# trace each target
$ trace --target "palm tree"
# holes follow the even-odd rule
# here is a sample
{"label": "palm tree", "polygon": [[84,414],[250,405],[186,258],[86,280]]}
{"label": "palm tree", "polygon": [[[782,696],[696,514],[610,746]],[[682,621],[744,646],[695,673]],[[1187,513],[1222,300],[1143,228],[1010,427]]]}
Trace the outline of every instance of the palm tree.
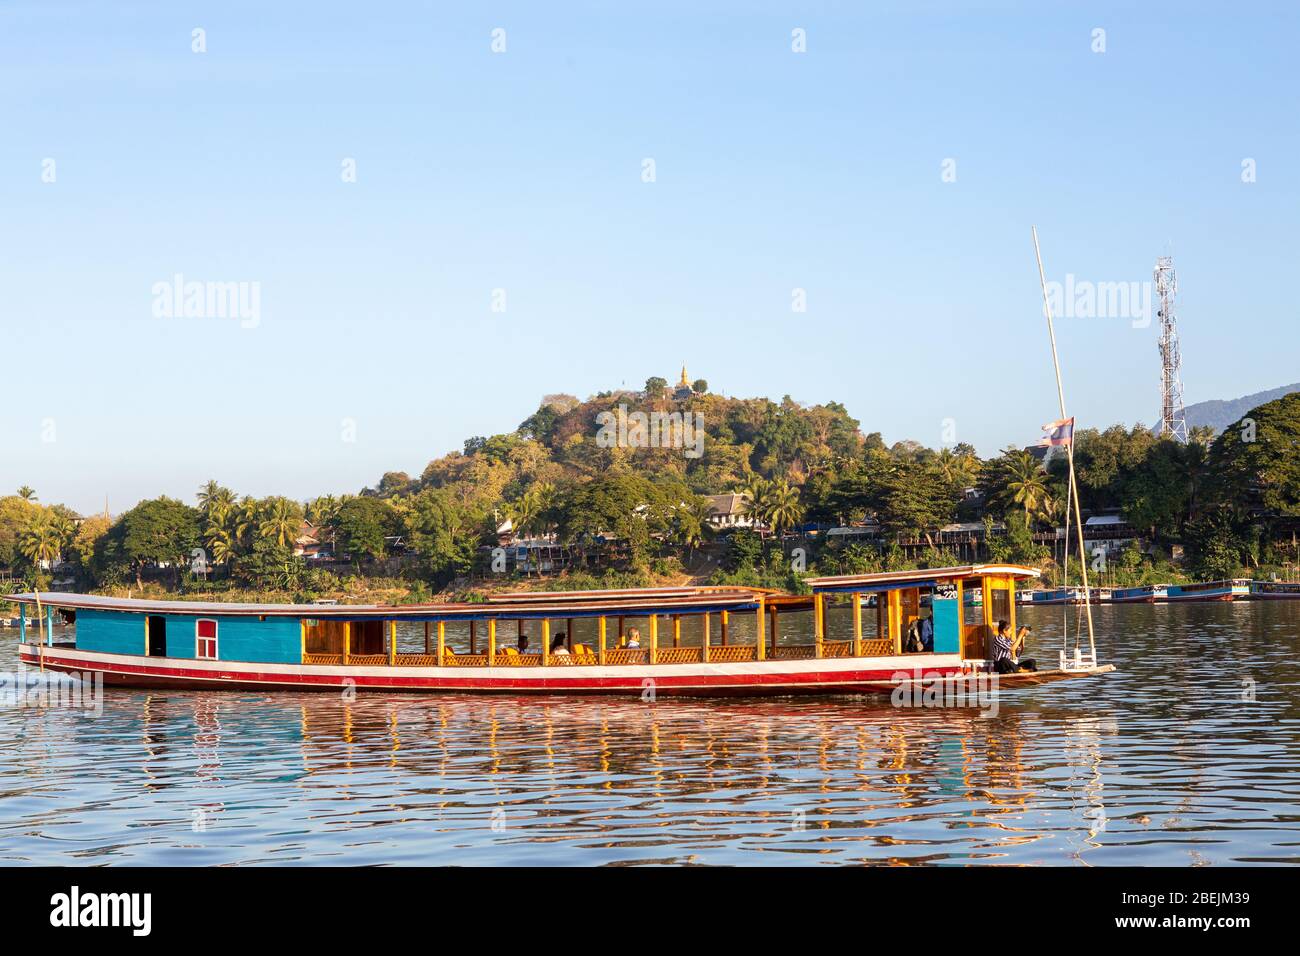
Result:
{"label": "palm tree", "polygon": [[761,531],[761,526],[771,527],[771,503],[772,483],[752,473],[747,476],[742,486],[742,492],[748,499],[745,512],[752,518],[756,530]]}
{"label": "palm tree", "polygon": [[337,517],[341,502],[331,494],[317,497],[306,506],[306,514],[308,519],[315,527],[320,528],[327,526]]}
{"label": "palm tree", "polygon": [[712,535],[714,529],[709,520],[711,513],[711,503],[706,497],[696,496],[689,501],[679,504],[674,510],[673,519],[675,535],[680,543],[688,548],[693,556],[697,548]]}
{"label": "palm tree", "polygon": [[952,486],[963,487],[973,484],[975,475],[976,463],[970,455],[957,453],[946,447],[940,450],[934,461],[936,469],[946,483]]}
{"label": "palm tree", "polygon": [[1026,450],[1005,452],[1000,466],[1005,483],[1002,495],[1005,506],[1018,506],[1022,508],[1027,519],[1032,521],[1043,514],[1047,502],[1051,497],[1047,482],[1047,476],[1040,462]]}
{"label": "palm tree", "polygon": [[235,500],[234,493],[214,480],[210,480],[201,487],[197,496],[199,506],[205,520],[210,524],[221,524],[232,508]]}
{"label": "palm tree", "polygon": [[38,499],[33,489],[29,486],[23,485],[16,491],[19,497],[26,501],[34,502]]}
{"label": "palm tree", "polygon": [[209,530],[205,539],[211,553],[212,561],[218,565],[228,565],[237,555],[236,543],[232,532],[222,527],[217,527]]}
{"label": "palm tree", "polygon": [[287,499],[279,498],[274,500],[264,512],[257,526],[257,534],[260,539],[274,541],[279,547],[290,547],[297,541],[302,529],[302,520],[296,509]]}
{"label": "palm tree", "polygon": [[233,529],[236,546],[242,551],[250,550],[261,519],[259,503],[250,496],[246,496],[233,507]]}
{"label": "palm tree", "polygon": [[768,484],[764,491],[764,519],[778,537],[800,522],[804,511],[800,498],[799,489],[784,479],[779,479]]}
{"label": "palm tree", "polygon": [[38,568],[47,563],[51,568],[60,556],[64,540],[61,530],[56,520],[52,520],[48,514],[42,514],[26,525],[20,533],[19,544],[20,552]]}

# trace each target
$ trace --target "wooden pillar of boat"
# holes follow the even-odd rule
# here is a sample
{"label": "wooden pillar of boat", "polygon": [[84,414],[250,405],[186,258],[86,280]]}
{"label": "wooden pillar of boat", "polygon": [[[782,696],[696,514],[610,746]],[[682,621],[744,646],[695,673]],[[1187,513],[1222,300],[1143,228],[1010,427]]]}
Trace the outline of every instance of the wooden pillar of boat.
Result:
{"label": "wooden pillar of boat", "polygon": [[778,644],[779,632],[779,607],[773,606],[770,611],[769,618],[770,622],[768,632],[769,656],[775,658]]}
{"label": "wooden pillar of boat", "polygon": [[887,592],[887,605],[890,635],[893,645],[893,654],[897,655],[902,653],[901,647],[902,637],[902,620],[903,612],[901,590],[895,589]]}
{"label": "wooden pillar of boat", "polygon": [[353,625],[351,621],[347,621],[344,625],[344,632],[342,654],[342,663],[347,666],[350,657],[352,632]]}
{"label": "wooden pillar of boat", "polygon": [[980,579],[981,599],[982,603],[981,614],[982,625],[979,640],[975,643],[973,657],[983,660],[987,659],[991,656],[992,646],[992,639],[996,623],[993,618],[993,601],[992,596],[993,584],[991,576],[985,575]]}
{"label": "wooden pillar of boat", "polygon": [[445,650],[446,624],[444,621],[438,621],[436,626],[437,640],[437,665],[443,667]]}
{"label": "wooden pillar of boat", "polygon": [[495,663],[496,649],[496,619],[489,619],[488,624],[488,665],[492,667]]}
{"label": "wooden pillar of boat", "polygon": [[708,611],[703,614],[702,628],[701,661],[708,664],[709,660],[711,621],[711,615]]}
{"label": "wooden pillar of boat", "polygon": [[606,651],[607,629],[606,617],[602,615],[598,619],[598,664],[603,666],[606,662]]}
{"label": "wooden pillar of boat", "polygon": [[566,620],[566,648],[572,653],[574,638],[574,619],[570,618]]}
{"label": "wooden pillar of boat", "polygon": [[477,631],[476,622],[471,620],[469,624],[469,652],[472,656],[477,653],[477,648],[476,641]]}
{"label": "wooden pillar of boat", "polygon": [[825,628],[825,595],[817,592],[814,596],[814,615],[815,621],[814,644],[814,656],[819,659],[823,656]]}
{"label": "wooden pillar of boat", "polygon": [[765,629],[765,604],[763,596],[759,595],[756,611],[756,650],[755,652],[756,660],[761,661],[765,659],[765,642],[763,638]]}
{"label": "wooden pillar of boat", "polygon": [[53,632],[55,621],[55,612],[53,607],[47,607],[46,632],[46,644],[53,647]]}
{"label": "wooden pillar of boat", "polygon": [[431,654],[431,629],[429,621],[423,622],[424,632],[424,649],[425,655]]}
{"label": "wooden pillar of boat", "polygon": [[676,648],[680,646],[681,630],[681,624],[680,615],[672,615],[673,635],[673,647]]}
{"label": "wooden pillar of boat", "polygon": [[307,651],[306,620],[300,618],[300,636],[301,650],[300,663],[305,663]]}
{"label": "wooden pillar of boat", "polygon": [[622,647],[624,640],[624,634],[625,620],[623,616],[619,616],[617,619],[618,623],[618,646]]}
{"label": "wooden pillar of boat", "polygon": [[1005,580],[1008,598],[1008,617],[1010,628],[1010,634],[1014,637],[1017,630],[1016,607],[1015,580],[1014,576],[1008,575]]}
{"label": "wooden pillar of boat", "polygon": [[958,627],[958,653],[964,658],[966,654],[966,620],[964,600],[964,583],[962,578],[956,578],[956,600]]}
{"label": "wooden pillar of boat", "polygon": [[658,627],[658,615],[653,613],[649,617],[649,649],[648,662],[654,665],[657,661]]}
{"label": "wooden pillar of boat", "polygon": [[857,592],[851,592],[852,608],[853,644],[853,656],[862,656],[862,623],[861,594]]}
{"label": "wooden pillar of boat", "polygon": [[727,646],[728,636],[729,612],[726,610],[721,610],[721,646]]}
{"label": "wooden pillar of boat", "polygon": [[390,666],[396,666],[397,640],[397,625],[395,620],[389,621],[389,633],[388,662]]}
{"label": "wooden pillar of boat", "polygon": [[886,639],[890,636],[888,630],[886,614],[886,601],[884,592],[875,593],[876,605],[876,640],[882,640]]}
{"label": "wooden pillar of boat", "polygon": [[548,618],[541,619],[541,650],[542,666],[549,666],[550,660],[550,653],[549,649],[550,641],[550,622]]}
{"label": "wooden pillar of boat", "polygon": [[[25,605],[19,604],[19,630],[20,628],[19,639],[19,643],[26,643],[26,620]],[[147,646],[147,637],[146,639],[146,648]]]}

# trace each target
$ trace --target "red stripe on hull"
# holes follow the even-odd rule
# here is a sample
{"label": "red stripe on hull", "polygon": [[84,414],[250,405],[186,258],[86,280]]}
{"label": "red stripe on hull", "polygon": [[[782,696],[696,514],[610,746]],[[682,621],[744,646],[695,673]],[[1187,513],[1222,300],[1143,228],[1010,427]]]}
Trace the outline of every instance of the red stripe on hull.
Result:
{"label": "red stripe on hull", "polygon": [[[913,670],[906,667],[857,671],[819,671],[736,674],[657,674],[652,678],[635,675],[624,678],[601,678],[548,676],[544,678],[492,677],[437,678],[395,675],[316,673],[306,667],[293,673],[246,671],[221,672],[181,666],[146,665],[88,660],[46,650],[43,667],[59,672],[102,672],[105,684],[128,687],[204,689],[263,689],[336,691],[347,686],[370,690],[480,693],[641,694],[651,679],[656,694],[709,696],[814,693],[890,693],[895,689],[894,674]],[[959,674],[958,666],[924,668],[926,678]],[[40,663],[36,653],[23,648],[23,662],[33,665]]]}

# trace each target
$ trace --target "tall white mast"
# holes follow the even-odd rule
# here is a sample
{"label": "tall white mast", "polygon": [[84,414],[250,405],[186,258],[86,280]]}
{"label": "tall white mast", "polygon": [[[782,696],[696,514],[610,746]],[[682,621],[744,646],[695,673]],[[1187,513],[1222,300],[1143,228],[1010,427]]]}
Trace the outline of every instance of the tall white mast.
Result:
{"label": "tall white mast", "polygon": [[[1073,451],[1073,434],[1070,440],[1066,445],[1069,475],[1069,492],[1073,498],[1079,549],[1081,577],[1085,594],[1085,607],[1089,638],[1089,646],[1093,663],[1097,662],[1087,567],[1087,553],[1085,549],[1078,490],[1076,484]],[[1057,386],[1061,420],[1067,419],[1067,415],[1050,303],[1036,228],[1031,227],[1038,267]],[[1068,594],[1068,579],[1066,583]]]}

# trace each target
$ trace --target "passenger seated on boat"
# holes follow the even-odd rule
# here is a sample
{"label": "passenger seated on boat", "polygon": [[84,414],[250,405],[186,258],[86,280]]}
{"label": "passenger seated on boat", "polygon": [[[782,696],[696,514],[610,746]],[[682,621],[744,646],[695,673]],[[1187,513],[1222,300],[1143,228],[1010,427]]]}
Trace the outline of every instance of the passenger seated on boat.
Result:
{"label": "passenger seated on boat", "polygon": [[903,649],[903,653],[921,653],[924,649],[922,644],[920,620],[913,620],[908,627]]}
{"label": "passenger seated on boat", "polygon": [[549,653],[553,656],[569,656],[569,652],[566,646],[566,634],[563,632],[559,632],[552,641]]}
{"label": "passenger seated on boat", "polygon": [[620,647],[631,649],[639,649],[641,646],[641,640],[638,628],[631,628]]}
{"label": "passenger seated on boat", "polygon": [[1016,663],[1019,670],[1026,671],[1037,671],[1036,660],[1031,658],[1022,659],[1018,656],[1023,651],[1025,643],[1032,630],[1029,626],[1021,626],[1018,631],[1012,649],[1012,658]]}
{"label": "passenger seated on boat", "polygon": [[1005,620],[1000,620],[991,641],[991,658],[994,672],[1001,674],[1013,673],[1018,669],[1012,658],[1012,642],[1009,622]]}
{"label": "passenger seated on boat", "polygon": [[527,635],[523,634],[519,634],[517,642],[517,649],[518,653],[522,654],[527,652],[529,643],[529,639]]}
{"label": "passenger seated on boat", "polygon": [[932,614],[920,620],[920,639],[923,651],[927,653],[932,653],[934,649],[934,632]]}

